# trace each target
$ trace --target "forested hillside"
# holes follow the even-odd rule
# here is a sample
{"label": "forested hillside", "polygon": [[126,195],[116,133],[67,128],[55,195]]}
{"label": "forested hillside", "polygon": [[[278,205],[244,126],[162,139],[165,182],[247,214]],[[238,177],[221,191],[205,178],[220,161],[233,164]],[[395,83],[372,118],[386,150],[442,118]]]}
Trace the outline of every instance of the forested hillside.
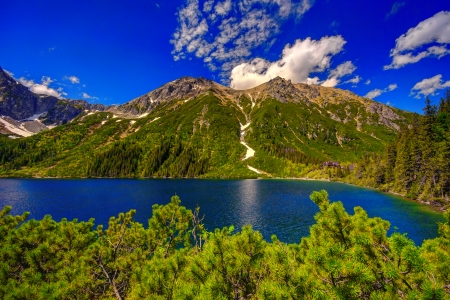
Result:
{"label": "forested hillside", "polygon": [[10,139],[0,135],[0,177],[120,177],[142,178],[161,177],[220,178],[297,177],[315,176],[322,179],[329,175],[320,169],[323,162],[333,160],[346,166],[363,158],[366,153],[381,153],[395,137],[400,129],[410,125],[412,114],[373,101],[343,90],[299,84],[295,85],[281,78],[276,78],[258,87],[244,91],[236,91],[208,80],[185,77],[167,84],[156,90],[115,109],[111,112],[85,111],[70,122],[30,137]]}
{"label": "forested hillside", "polygon": [[386,149],[383,154],[367,155],[352,175],[347,178],[352,183],[380,188],[384,190],[403,194],[410,198],[448,203],[450,192],[450,90],[448,90],[445,98],[441,98],[439,105],[433,105],[428,97],[425,104],[423,116],[415,115],[412,124],[408,127],[403,129],[398,136]]}
{"label": "forested hillside", "polygon": [[27,220],[27,214],[12,217],[7,206],[0,213],[0,298],[7,299],[303,299],[450,299],[450,213],[446,213],[446,222],[439,225],[439,236],[418,246],[405,235],[394,233],[388,237],[389,222],[378,218],[369,218],[361,207],[355,207],[353,216],[347,213],[341,202],[330,202],[325,191],[312,193],[311,198],[321,210],[315,217],[317,223],[310,228],[310,235],[295,244],[283,244],[274,235],[271,242],[265,241],[260,233],[247,226],[236,232],[233,227],[207,231],[201,221],[199,208],[192,212],[181,205],[178,197],[173,197],[168,205],[155,205],[147,226],[133,220],[134,210],[111,217],[107,227],[100,225],[94,228],[94,219],[85,222],[62,220],[58,222],[47,216],[42,220]]}

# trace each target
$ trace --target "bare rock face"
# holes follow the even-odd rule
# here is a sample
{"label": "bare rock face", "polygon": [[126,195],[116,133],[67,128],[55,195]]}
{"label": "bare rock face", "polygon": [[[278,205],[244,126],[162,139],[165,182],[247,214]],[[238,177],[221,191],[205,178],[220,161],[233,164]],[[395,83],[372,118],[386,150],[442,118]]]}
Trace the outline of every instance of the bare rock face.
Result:
{"label": "bare rock face", "polygon": [[15,80],[7,74],[0,68],[0,115],[8,116],[16,120],[21,120],[46,111],[57,103],[58,99],[54,97],[43,95],[38,95],[31,92],[24,86]]}
{"label": "bare rock face", "polygon": [[311,99],[315,99],[321,96],[320,89],[320,87],[303,83],[299,83],[294,85],[298,90],[300,95],[311,100]]}
{"label": "bare rock face", "polygon": [[170,101],[174,99],[186,99],[193,98],[204,92],[212,89],[218,84],[210,80],[203,78],[184,77],[166,84],[155,90],[147,94],[137,98],[125,104],[118,107],[119,110],[136,115],[144,113],[149,111],[158,105],[162,103]]}
{"label": "bare rock face", "polygon": [[90,104],[83,100],[75,100],[61,99],[51,96],[35,94],[26,87],[19,83],[0,68],[0,116],[6,116],[20,123],[24,130],[29,130],[32,134],[46,129],[45,125],[58,125],[66,123],[75,118],[85,110],[106,111],[109,107],[99,104]]}
{"label": "bare rock face", "polygon": [[389,107],[383,104],[377,102],[373,102],[367,107],[367,111],[373,114],[377,114],[379,117],[379,124],[381,124],[387,126],[396,130],[399,130],[400,128],[397,124],[392,121],[398,120],[401,118]]}
{"label": "bare rock face", "polygon": [[26,136],[30,136],[34,134],[42,131],[48,129],[46,126],[39,121],[34,119],[33,120],[29,119],[30,120],[17,121],[9,117],[5,116],[0,116],[0,134],[8,135],[10,138],[14,138]]}
{"label": "bare rock face", "polygon": [[286,80],[280,77],[276,77],[265,84],[262,90],[262,93],[271,98],[273,98],[283,103],[290,102],[304,102],[308,103],[309,102],[305,95],[301,92],[294,86],[290,80]]}
{"label": "bare rock face", "polygon": [[70,121],[79,115],[85,110],[92,111],[105,111],[109,109],[109,107],[101,104],[91,104],[83,100],[72,100],[62,99],[57,102],[53,107],[49,109],[38,118],[45,124],[48,125],[59,125],[64,124]]}

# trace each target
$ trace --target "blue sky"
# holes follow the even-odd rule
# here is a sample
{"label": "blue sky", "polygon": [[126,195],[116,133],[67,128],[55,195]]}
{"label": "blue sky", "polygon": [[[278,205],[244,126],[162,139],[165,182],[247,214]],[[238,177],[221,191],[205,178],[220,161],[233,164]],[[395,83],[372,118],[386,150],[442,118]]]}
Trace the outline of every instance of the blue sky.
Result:
{"label": "blue sky", "polygon": [[85,99],[94,103],[121,104],[182,76],[205,77],[236,88],[248,88],[279,76],[299,82],[339,87],[409,111],[421,112],[425,95],[429,95],[436,103],[450,85],[450,2],[439,0],[362,1],[328,0],[236,0],[121,1],[1,1],[2,21],[0,25],[0,65],[33,91],[74,99]]}

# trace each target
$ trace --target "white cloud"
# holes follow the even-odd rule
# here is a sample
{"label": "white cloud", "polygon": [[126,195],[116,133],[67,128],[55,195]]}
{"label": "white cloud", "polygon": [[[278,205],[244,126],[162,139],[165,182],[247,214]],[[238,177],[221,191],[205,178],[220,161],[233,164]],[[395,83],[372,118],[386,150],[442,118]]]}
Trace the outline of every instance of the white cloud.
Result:
{"label": "white cloud", "polygon": [[340,78],[353,73],[356,69],[356,68],[351,61],[347,61],[347,62],[341,64],[335,69],[334,69],[330,71],[328,79],[324,81],[321,85],[327,87],[334,87],[340,83]]}
{"label": "white cloud", "polygon": [[14,74],[11,72],[7,70],[4,69],[2,70],[12,78],[14,78]]}
{"label": "white cloud", "polygon": [[371,80],[369,79],[364,83],[367,85],[369,85],[371,82]]}
{"label": "white cloud", "polygon": [[100,99],[97,97],[91,96],[88,94],[84,92],[83,91],[82,96],[84,99]]}
{"label": "white cloud", "polygon": [[[415,27],[408,30],[406,34],[401,35],[396,41],[396,46],[391,50],[392,64],[383,67],[385,70],[390,69],[398,69],[408,64],[415,63],[426,57],[433,56],[440,58],[446,55],[450,54],[450,49],[446,48],[450,42],[450,11],[442,11],[432,17],[421,22]],[[427,47],[422,51],[419,50],[423,47]],[[439,46],[434,45],[439,43]]]}
{"label": "white cloud", "polygon": [[347,83],[351,83],[356,85],[363,79],[358,75],[356,76],[355,77],[344,82],[344,84]]}
{"label": "white cloud", "polygon": [[[305,82],[311,84],[315,84],[319,83],[318,78],[309,78],[310,73],[323,72],[329,68],[331,57],[341,51],[346,41],[340,36],[333,36],[329,37],[325,37],[318,41],[312,40],[308,38],[304,40],[297,40],[294,45],[286,45],[283,50],[282,56],[280,60],[274,62],[270,62],[261,58],[257,58],[248,63],[243,63],[233,68],[231,72],[231,87],[237,89],[246,89],[254,87],[268,81],[273,78],[279,76],[286,79],[289,79],[296,83],[301,82]],[[338,76],[348,72],[348,63],[344,66],[340,66],[332,71],[333,76]]]}
{"label": "white cloud", "polygon": [[389,92],[394,90],[398,87],[397,84],[390,84],[388,87],[382,90],[380,89],[375,89],[369,92],[365,95],[366,98],[373,99],[379,96],[384,93]]}
{"label": "white cloud", "polygon": [[226,0],[223,2],[219,2],[215,7],[215,11],[218,15],[223,16],[227,15],[231,9],[231,0]]}
{"label": "white cloud", "polygon": [[67,94],[63,92],[62,87],[57,90],[53,89],[48,86],[54,81],[49,77],[43,76],[41,79],[41,83],[36,83],[32,80],[28,80],[22,76],[19,80],[19,82],[30,89],[33,93],[40,94],[57,97],[58,98],[62,98],[63,95],[67,95]]}
{"label": "white cloud", "polygon": [[434,95],[435,91],[441,89],[450,88],[450,80],[445,82],[442,81],[442,76],[443,75],[439,74],[435,76],[430,78],[424,79],[421,81],[415,84],[411,91],[413,95],[414,94],[416,93],[416,98],[420,98],[421,93],[423,96]]}
{"label": "white cloud", "polygon": [[397,84],[390,84],[387,89],[388,91],[392,91],[396,89],[398,87]]}
{"label": "white cloud", "polygon": [[295,10],[296,16],[298,18],[304,15],[312,6],[314,2],[314,0],[301,0],[303,1],[299,4],[293,5]]}
{"label": "white cloud", "polygon": [[64,79],[67,80],[71,81],[72,84],[79,84],[80,82],[79,78],[75,76],[65,76]]}
{"label": "white cloud", "polygon": [[209,0],[204,2],[203,10],[205,13],[209,13],[212,9],[213,8],[214,0]]}
{"label": "white cloud", "polygon": [[386,15],[386,18],[388,18],[396,14],[400,9],[402,7],[405,5],[405,2],[395,2],[392,7],[390,12]]}
{"label": "white cloud", "polygon": [[[318,83],[318,79],[308,77],[312,73],[323,72],[329,68],[331,57],[341,51],[346,41],[340,36],[332,36],[330,37],[325,37],[318,41],[308,38],[304,40],[298,40],[292,45],[286,45],[282,52],[282,56],[280,60],[274,62],[270,62],[261,58],[257,58],[248,63],[243,63],[233,68],[231,72],[231,87],[237,89],[247,89],[258,85],[268,81],[278,76],[291,80],[296,83],[301,82],[314,83]],[[340,66],[332,71],[334,76],[339,76],[348,72],[348,65]]]}
{"label": "white cloud", "polygon": [[310,78],[307,78],[305,82],[306,84],[313,85],[318,85],[320,84],[320,80],[319,77],[315,76],[317,77]]}
{"label": "white cloud", "polygon": [[178,26],[170,42],[174,45],[172,53],[175,61],[194,56],[203,60],[211,70],[222,70],[221,77],[226,77],[233,68],[247,60],[251,56],[254,49],[267,45],[280,31],[280,26],[290,17],[298,19],[311,8],[313,0],[302,0],[298,2],[291,0],[239,0],[235,1],[227,0],[220,1],[209,0],[200,2],[199,0],[186,0],[186,4],[178,12]]}
{"label": "white cloud", "polygon": [[379,89],[375,89],[371,91],[365,95],[366,98],[373,99],[381,95],[384,91]]}
{"label": "white cloud", "polygon": [[60,87],[56,90],[63,96],[67,96],[68,94],[65,92],[64,92],[62,87]]}

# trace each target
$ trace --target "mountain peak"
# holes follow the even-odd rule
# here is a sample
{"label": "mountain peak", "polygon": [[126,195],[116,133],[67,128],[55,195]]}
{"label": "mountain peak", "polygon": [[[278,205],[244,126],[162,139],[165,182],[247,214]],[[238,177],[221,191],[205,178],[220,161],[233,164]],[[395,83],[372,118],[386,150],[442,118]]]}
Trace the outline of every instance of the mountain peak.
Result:
{"label": "mountain peak", "polygon": [[200,77],[197,78],[193,77],[185,76],[170,82],[149,93],[120,106],[120,110],[134,115],[147,112],[162,102],[167,102],[176,99],[186,99],[193,98],[202,93],[212,89],[215,85],[219,85],[211,80]]}
{"label": "mountain peak", "polygon": [[299,90],[292,84],[291,80],[287,80],[279,76],[278,76],[259,86],[249,90],[252,93],[256,92],[261,95],[265,95],[265,97],[272,98],[284,103],[289,102],[303,102],[310,103]]}
{"label": "mountain peak", "polygon": [[278,76],[274,78],[269,81],[270,82],[276,83],[279,82],[284,82],[291,83],[291,80],[290,79],[288,80],[279,76]]}
{"label": "mountain peak", "polygon": [[163,87],[168,84],[176,85],[185,84],[208,84],[215,83],[211,80],[207,79],[203,77],[198,77],[184,76],[180,78],[166,84],[161,87]]}
{"label": "mountain peak", "polygon": [[7,72],[2,69],[0,65],[0,86],[4,86],[6,84],[16,84],[16,80],[10,76]]}

